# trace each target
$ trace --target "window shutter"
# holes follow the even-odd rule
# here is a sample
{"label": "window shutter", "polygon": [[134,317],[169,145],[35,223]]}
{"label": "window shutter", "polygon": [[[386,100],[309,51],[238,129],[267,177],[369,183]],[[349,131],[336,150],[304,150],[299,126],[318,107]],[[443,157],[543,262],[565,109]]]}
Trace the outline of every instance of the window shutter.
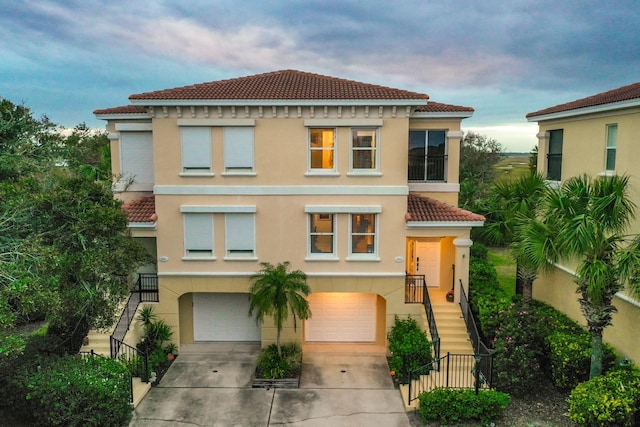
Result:
{"label": "window shutter", "polygon": [[181,127],[182,149],[182,161],[183,169],[203,169],[210,170],[212,158],[211,143],[211,128],[207,127]]}
{"label": "window shutter", "polygon": [[253,255],[255,251],[255,218],[254,214],[233,214],[229,213],[225,214],[226,230],[226,246],[228,255],[239,254],[249,254]]}
{"label": "window shutter", "polygon": [[254,165],[254,129],[251,127],[226,127],[223,132],[224,144],[224,160],[226,169],[253,169]]}
{"label": "window shutter", "polygon": [[190,251],[209,251],[213,252],[213,216],[210,214],[192,214],[188,213],[184,215],[184,229],[185,249],[187,253]]}
{"label": "window shutter", "polygon": [[152,132],[120,132],[121,164],[121,173],[126,178],[132,178],[136,184],[154,184],[153,154]]}

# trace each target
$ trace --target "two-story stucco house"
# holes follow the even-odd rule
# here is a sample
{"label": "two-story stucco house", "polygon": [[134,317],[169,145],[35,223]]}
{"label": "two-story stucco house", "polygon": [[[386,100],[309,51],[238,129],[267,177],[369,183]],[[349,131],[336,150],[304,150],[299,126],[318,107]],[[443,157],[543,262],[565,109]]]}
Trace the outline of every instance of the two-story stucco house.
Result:
{"label": "two-story stucco house", "polygon": [[260,341],[265,344],[275,341],[275,330],[271,320],[260,324],[248,316],[249,277],[261,268],[259,263],[290,261],[292,268],[306,272],[313,293],[308,297],[313,316],[294,332],[291,324],[283,332],[283,339],[294,339],[306,343],[367,343],[384,351],[387,331],[396,315],[420,318],[422,306],[410,303],[415,280],[406,280],[407,275],[425,275],[428,289],[446,291],[454,286],[467,286],[471,227],[482,225],[483,217],[457,208],[461,120],[472,115],[473,108],[430,102],[429,95],[292,70],[287,70],[131,95],[127,106],[96,110],[94,115],[107,121],[117,196],[124,200],[133,233],[156,255],[159,296],[156,312],[174,328],[174,341],[179,344],[207,341]]}
{"label": "two-story stucco house", "polygon": [[[629,175],[631,179],[631,199],[640,208],[640,171],[638,164],[640,157],[640,82],[630,85],[574,101],[527,114],[527,120],[539,124],[538,169],[552,181],[563,181],[573,176],[584,174],[593,176],[607,174]],[[614,304],[619,312],[613,316],[613,325],[605,329],[604,339],[618,349],[623,356],[631,358],[640,363],[640,303],[622,292],[617,294]],[[580,310],[573,280],[575,273],[575,263],[564,261],[552,273],[542,276],[534,285],[534,297],[549,303],[584,324],[584,319]],[[640,211],[638,217],[630,231],[634,233],[640,233]]]}

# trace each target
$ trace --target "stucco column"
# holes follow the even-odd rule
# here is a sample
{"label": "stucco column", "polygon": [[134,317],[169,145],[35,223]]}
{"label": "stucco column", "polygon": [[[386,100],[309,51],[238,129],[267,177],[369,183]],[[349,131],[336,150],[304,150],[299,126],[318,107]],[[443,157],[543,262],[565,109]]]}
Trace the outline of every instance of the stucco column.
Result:
{"label": "stucco column", "polygon": [[538,139],[538,151],[537,166],[537,170],[545,176],[546,176],[546,170],[548,150],[548,144],[550,136],[550,132],[539,132],[536,136]]}
{"label": "stucco column", "polygon": [[474,242],[468,238],[456,238],[453,242],[455,249],[455,287],[454,285],[455,293],[455,302],[460,303],[460,284],[461,282],[468,299],[469,291],[469,285],[468,281],[469,271],[469,266],[470,248]]}

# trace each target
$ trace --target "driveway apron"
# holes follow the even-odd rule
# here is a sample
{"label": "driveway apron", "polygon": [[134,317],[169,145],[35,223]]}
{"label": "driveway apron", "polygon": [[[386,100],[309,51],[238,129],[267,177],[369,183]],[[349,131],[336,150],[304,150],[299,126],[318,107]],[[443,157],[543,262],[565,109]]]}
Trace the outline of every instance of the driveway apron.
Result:
{"label": "driveway apron", "polygon": [[194,346],[188,351],[182,351],[158,386],[153,388],[135,410],[130,426],[289,426],[313,427],[318,426],[363,426],[367,425],[410,426],[399,392],[394,388],[384,355],[313,353],[305,353],[299,389],[251,389],[251,380],[260,346],[219,344],[213,345]]}

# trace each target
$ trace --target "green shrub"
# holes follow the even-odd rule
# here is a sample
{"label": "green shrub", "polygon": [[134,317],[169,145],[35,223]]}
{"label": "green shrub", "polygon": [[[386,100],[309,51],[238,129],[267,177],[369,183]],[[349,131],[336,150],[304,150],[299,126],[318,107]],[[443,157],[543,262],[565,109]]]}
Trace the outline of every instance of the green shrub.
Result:
{"label": "green shrub", "polygon": [[125,367],[113,360],[97,356],[91,357],[68,356],[62,357],[52,356],[41,360],[39,365],[24,366],[11,380],[12,393],[11,402],[15,413],[36,426],[123,426],[130,418],[132,409],[130,405],[130,377]]}
{"label": "green shrub", "polygon": [[507,310],[501,311],[497,317],[498,323],[496,334],[493,343],[495,354],[494,358],[495,380],[494,384],[497,389],[518,396],[523,396],[537,388],[541,379],[538,352],[535,345],[536,339],[534,325],[536,321],[532,313],[528,310],[514,304]]}
{"label": "green shrub", "polygon": [[428,339],[426,333],[420,328],[415,319],[409,317],[406,319],[401,319],[396,315],[394,324],[388,334],[389,348],[391,355],[389,359],[389,366],[391,370],[395,372],[396,378],[399,382],[404,383],[408,381],[410,371],[419,374],[427,374],[430,368],[428,365],[433,362],[431,343]]}
{"label": "green shrub", "polygon": [[[550,335],[547,339],[550,349],[551,377],[552,381],[556,388],[567,392],[575,387],[580,383],[589,380],[591,357],[591,337],[589,333],[583,330],[581,333],[557,332]],[[609,345],[603,344],[603,373],[614,366],[616,358],[615,350]]]}
{"label": "green shrub", "polygon": [[256,376],[260,378],[270,378],[274,379],[285,378],[292,378],[298,376],[300,372],[302,361],[302,349],[298,343],[288,343],[281,346],[282,357],[279,357],[276,344],[272,344],[262,350],[257,361]]}
{"label": "green shrub", "polygon": [[470,257],[473,258],[488,260],[488,247],[482,244],[475,242],[474,242],[472,246],[470,248]]}
{"label": "green shrub", "polygon": [[492,390],[480,390],[476,396],[475,390],[438,388],[428,392],[421,393],[419,397],[419,408],[423,423],[438,421],[443,425],[453,422],[468,420],[478,420],[485,424],[502,416],[504,410],[512,400],[508,394]]}
{"label": "green shrub", "polygon": [[571,393],[568,400],[569,406],[569,418],[581,426],[589,427],[612,426],[633,426],[640,425],[640,370],[633,367],[611,370],[605,375],[596,377],[586,382],[579,384]]}
{"label": "green shrub", "polygon": [[153,368],[147,360],[147,369],[145,373],[145,365],[143,357],[136,355],[132,355],[127,358],[127,354],[122,354],[119,359],[119,362],[130,372],[133,377],[140,377],[144,381],[149,379],[153,370]]}
{"label": "green shrub", "polygon": [[[494,288],[499,288],[497,277],[497,272],[494,266],[486,259],[481,259],[475,258],[471,260],[469,268],[469,280],[470,288],[480,292],[485,288],[493,289]],[[473,295],[469,298],[473,299]]]}

